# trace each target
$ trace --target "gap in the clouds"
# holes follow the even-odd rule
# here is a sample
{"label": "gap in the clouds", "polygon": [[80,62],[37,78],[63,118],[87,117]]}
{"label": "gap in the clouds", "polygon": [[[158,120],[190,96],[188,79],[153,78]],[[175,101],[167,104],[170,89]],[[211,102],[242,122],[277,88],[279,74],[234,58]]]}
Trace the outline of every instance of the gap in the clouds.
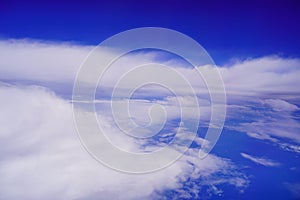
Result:
{"label": "gap in the clouds", "polygon": [[[211,153],[224,158],[230,158],[235,163],[237,163],[241,171],[245,174],[250,177],[250,187],[246,189],[243,195],[243,198],[248,199],[265,199],[266,197],[274,199],[287,199],[292,198],[291,193],[284,186],[285,183],[293,183],[297,182],[300,175],[300,168],[299,153],[285,151],[273,143],[269,141],[252,138],[241,132],[230,130],[225,128],[222,133],[218,142]],[[240,153],[246,153],[257,157],[270,159],[280,163],[279,166],[265,166],[251,161],[242,157]],[[281,142],[286,142],[285,140],[281,140]]]}
{"label": "gap in the clouds", "polygon": [[143,138],[142,148],[146,150],[150,146],[151,148],[152,146],[151,151],[159,149],[160,147],[169,145],[173,140],[176,135],[176,130],[179,125],[180,121],[180,119],[176,119],[172,120],[168,120],[162,130],[160,131],[152,137],[144,139]]}

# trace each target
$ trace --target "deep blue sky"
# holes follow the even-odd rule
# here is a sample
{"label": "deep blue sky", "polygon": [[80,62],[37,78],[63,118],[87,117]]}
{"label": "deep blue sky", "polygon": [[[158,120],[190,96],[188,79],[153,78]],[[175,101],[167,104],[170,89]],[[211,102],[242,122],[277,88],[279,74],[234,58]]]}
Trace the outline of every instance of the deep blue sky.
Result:
{"label": "deep blue sky", "polygon": [[300,1],[278,1],[274,2],[268,1],[185,1],[171,0],[165,1],[161,0],[143,1],[100,1],[96,3],[91,1],[63,1],[24,1],[0,0],[0,38],[29,38],[62,41],[73,41],[85,44],[97,44],[112,35],[132,28],[148,26],[156,26],[174,29],[188,35],[198,41],[210,53],[217,63],[224,63],[235,57],[240,58],[255,57],[275,54],[291,57],[300,57]]}

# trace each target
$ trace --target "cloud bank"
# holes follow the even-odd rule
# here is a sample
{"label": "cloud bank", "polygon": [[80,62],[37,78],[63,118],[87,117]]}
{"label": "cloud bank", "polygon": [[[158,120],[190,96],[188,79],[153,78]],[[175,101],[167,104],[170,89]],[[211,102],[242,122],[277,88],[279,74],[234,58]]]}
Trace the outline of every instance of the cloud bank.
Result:
{"label": "cloud bank", "polygon": [[[41,42],[29,40],[0,40],[1,61],[0,76],[1,80],[26,80],[44,82],[68,82],[73,83],[79,68],[93,48],[92,46],[86,46],[74,45],[67,43],[59,43]],[[269,56],[258,58],[241,61],[219,68],[221,74],[228,94],[251,95],[282,94],[298,94],[300,91],[295,85],[299,83],[300,68],[299,70],[300,60],[296,58],[283,58],[276,56]],[[109,86],[114,85],[113,83],[130,67],[159,60],[160,58],[156,53],[150,52],[142,52],[121,58],[108,70],[108,75],[103,78],[103,84]],[[158,61],[162,64],[171,65],[177,69],[181,73],[186,75],[188,80],[194,85],[201,87],[206,87],[201,77],[196,73],[195,69],[187,67],[177,60],[167,59],[164,61]],[[99,58],[117,54],[114,49],[107,48],[99,51]],[[215,69],[211,66],[199,66],[199,70],[206,76],[210,76]],[[174,83],[175,86],[180,86],[179,83]],[[149,76],[158,76],[156,75],[146,74]]]}
{"label": "cloud bank", "polygon": [[[200,181],[201,185],[217,185],[222,182],[236,185],[240,188],[244,188],[248,183],[247,179],[239,173],[233,163],[228,160],[211,155],[203,160],[198,159],[196,150],[192,149],[181,159],[168,168],[155,173],[140,175],[133,175],[117,172],[102,165],[96,161],[84,150],[76,134],[73,122],[71,104],[67,101],[58,97],[52,92],[44,88],[36,86],[25,86],[19,87],[3,84],[0,88],[1,109],[0,122],[6,126],[1,126],[0,137],[1,148],[0,153],[1,157],[0,166],[0,197],[6,199],[90,199],[94,197],[98,199],[127,199],[154,198],[153,195],[163,194],[163,191],[168,189],[179,190],[187,179]],[[218,183],[214,175],[221,172],[226,178],[222,179],[218,178]],[[192,191],[185,190],[186,195]]]}
{"label": "cloud bank", "polygon": [[[190,149],[185,156],[166,169],[153,174],[135,175],[123,174],[102,166],[87,153],[80,143],[74,127],[70,97],[74,80],[79,67],[93,47],[65,43],[61,44],[28,40],[0,40],[0,110],[0,123],[6,125],[0,127],[0,198],[9,199],[84,199],[100,198],[105,199],[151,199],[163,196],[165,191],[174,190],[183,198],[191,198],[200,191],[202,186],[208,186],[216,195],[221,192],[218,188],[219,184],[228,183],[242,190],[249,184],[248,179],[240,173],[237,166],[229,160],[211,154],[202,161],[197,158],[197,149]],[[228,103],[227,121],[234,121],[235,124],[226,123],[225,128],[242,132],[253,138],[269,141],[288,151],[299,152],[300,137],[298,133],[300,128],[299,120],[291,116],[300,109],[296,103],[299,99],[300,88],[295,86],[300,85],[300,60],[295,58],[283,58],[275,56],[245,60],[230,65],[218,67],[226,88]],[[157,54],[149,52],[131,55],[116,63],[102,81],[103,88],[96,93],[104,99],[97,99],[98,118],[110,131],[110,136],[117,145],[129,150],[140,150],[143,144],[119,136],[117,128],[110,119],[108,112],[109,101],[105,98],[114,83],[130,65],[137,65],[157,60]],[[153,104],[163,105],[168,112],[169,121],[176,119],[181,115],[176,109],[178,102],[169,92],[152,87],[141,89],[132,101],[133,118],[136,122],[145,125],[150,121],[146,113]],[[207,127],[210,117],[210,97],[206,90],[204,81],[196,75],[195,70],[171,59],[161,62],[167,65],[172,65],[180,72],[186,75],[189,81],[194,84],[199,99],[202,121],[200,126]],[[189,106],[190,96],[178,82],[173,82],[173,87],[182,88],[179,98],[184,101],[192,121],[195,108]],[[243,157],[263,166],[279,166],[280,164],[275,161],[240,153]],[[210,76],[215,69],[211,66],[197,66],[205,76]],[[103,49],[99,54],[99,58],[116,53],[112,49]],[[158,99],[144,99],[151,93]],[[163,139],[154,144],[158,146],[166,143]],[[199,144],[203,144],[203,138],[197,138]],[[124,90],[131,86],[122,84]],[[68,89],[59,92],[64,86]],[[171,138],[173,130],[168,133]],[[186,187],[188,183],[195,186]],[[156,74],[145,74],[150,77]],[[281,138],[289,141],[282,142]],[[158,113],[155,118],[161,117]]]}

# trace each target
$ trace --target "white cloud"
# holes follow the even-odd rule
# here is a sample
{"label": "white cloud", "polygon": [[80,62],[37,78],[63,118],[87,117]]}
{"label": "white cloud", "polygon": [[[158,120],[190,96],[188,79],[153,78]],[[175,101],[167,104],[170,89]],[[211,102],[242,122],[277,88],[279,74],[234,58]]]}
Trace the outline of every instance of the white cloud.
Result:
{"label": "white cloud", "polygon": [[265,95],[269,93],[282,94],[299,94],[300,90],[299,87],[294,86],[299,85],[300,81],[299,79],[300,71],[299,67],[300,61],[299,59],[287,59],[274,56],[260,58],[247,60],[228,66],[222,68],[221,72],[226,88],[229,93],[237,93],[246,95],[249,94]]}
{"label": "white cloud", "polygon": [[2,40],[0,43],[0,78],[6,80],[21,80],[57,82],[68,82],[73,81],[76,75],[76,72],[82,62],[88,54],[92,47],[88,46],[81,46],[64,43],[57,43],[43,42],[28,40]]}
{"label": "white cloud", "polygon": [[[0,91],[0,103],[1,109],[0,120],[5,126],[0,126],[0,142],[1,146],[0,155],[0,198],[11,199],[58,199],[87,199],[95,197],[116,198],[124,197],[128,199],[151,198],[155,194],[168,189],[182,191],[182,181],[190,177],[196,180],[201,179],[202,183],[211,185],[211,190],[219,194],[223,193],[215,186],[222,183],[229,183],[244,188],[248,183],[244,176],[238,173],[230,161],[211,155],[206,158],[205,162],[199,162],[195,150],[190,150],[186,156],[167,169],[154,174],[138,176],[122,174],[104,167],[91,158],[82,147],[75,134],[72,118],[71,104],[44,88],[19,86],[18,87],[2,84]],[[239,131],[246,132],[250,137],[274,142],[284,149],[296,152],[300,149],[298,145],[280,142],[284,138],[300,143],[299,131],[300,127],[298,120],[292,117],[292,112],[299,110],[298,106],[292,102],[298,99],[300,80],[300,60],[271,56],[256,59],[252,59],[219,68],[224,81],[229,102],[227,120],[237,119],[242,121],[226,127]],[[43,82],[48,88],[53,89],[53,83],[58,83],[58,88],[72,85],[80,65],[93,47],[76,45],[66,43],[62,44],[24,40],[0,41],[0,80],[5,82],[28,81],[37,85]],[[176,109],[178,105],[175,98],[170,96],[170,92],[152,87],[140,89],[136,99],[132,101],[133,108],[133,118],[143,125],[150,121],[145,111],[154,103],[162,105],[167,109],[169,118],[176,119],[179,115]],[[107,71],[108,75],[103,78],[102,83],[105,88],[99,91],[98,95],[105,98],[111,91],[110,86],[115,84],[122,74],[133,66],[155,61],[156,57],[153,53],[142,53],[123,58]],[[199,98],[201,117],[207,122],[211,115],[209,97],[203,81],[196,73],[195,69],[187,68],[181,64],[171,60],[164,63],[176,66],[176,70],[186,75],[187,79],[194,85]],[[124,137],[119,137],[115,127],[110,122],[106,111],[108,102],[104,100],[98,100],[97,104],[105,114],[99,115],[99,119],[104,123],[110,131],[114,142],[126,149],[135,150],[140,148],[140,144]],[[172,76],[165,76],[173,88],[177,88],[179,92],[179,99],[186,104],[185,108],[193,119],[194,107],[190,105],[190,94],[180,82],[172,80]],[[279,166],[277,162],[267,159],[255,157],[242,152],[242,156],[264,166]],[[205,76],[210,77],[215,68],[211,66],[199,66],[198,68]],[[114,54],[114,49],[104,49],[99,53],[99,58]],[[136,80],[132,80],[121,86],[125,92]],[[146,78],[158,76],[154,72],[140,76]],[[143,100],[150,94],[160,98],[153,100]],[[214,177],[214,173],[223,173],[226,178]],[[199,191],[201,184],[189,190]],[[189,193],[181,192],[181,196],[189,196]],[[156,119],[161,113],[154,113]],[[204,142],[198,137],[199,143]]]}
{"label": "white cloud", "polygon": [[[247,102],[243,101],[239,102],[236,101],[233,103],[241,105],[239,106],[227,106],[227,120],[228,122],[225,126],[226,128],[237,131],[246,133],[250,137],[262,140],[267,140],[277,144],[280,148],[282,143],[287,143],[295,149],[299,148],[300,138],[299,132],[300,124],[297,118],[293,116],[293,112],[298,110],[297,106],[285,100],[275,99],[271,99],[261,100],[257,98],[255,99],[248,98]],[[289,148],[282,148],[287,150]],[[235,121],[235,123],[231,123]]]}
{"label": "white cloud", "polygon": [[270,136],[271,135],[257,133],[251,132],[247,132],[247,135],[250,137],[262,140],[269,140],[273,142],[278,142],[278,140]]}
{"label": "white cloud", "polygon": [[256,157],[250,155],[245,153],[241,153],[241,156],[254,162],[257,164],[258,164],[268,167],[273,167],[280,166],[280,163],[277,162],[269,159]]}
{"label": "white cloud", "polygon": [[292,152],[300,153],[300,146],[287,143],[281,143],[279,142],[280,149],[281,148],[284,150]]}
{"label": "white cloud", "polygon": [[[179,190],[188,178],[197,181],[201,180],[198,186],[207,185],[225,183],[233,184],[240,183],[237,187],[244,188],[248,183],[247,179],[235,169],[234,165],[228,160],[211,155],[202,160],[198,159],[197,149],[190,149],[187,154],[171,166],[155,173],[140,175],[132,175],[118,172],[105,167],[93,159],[84,149],[80,143],[75,131],[73,122],[71,104],[57,96],[47,89],[35,86],[26,87],[22,86],[1,85],[0,90],[0,123],[6,125],[0,127],[0,178],[0,197],[6,199],[88,199],[97,197],[97,199],[127,199],[154,198],[153,195],[157,195],[159,190],[161,195],[165,189]],[[224,174],[224,180],[214,178],[215,173]],[[134,147],[134,143],[123,142]]]}
{"label": "white cloud", "polygon": [[283,100],[279,99],[267,99],[263,101],[275,111],[279,111],[284,112],[284,111],[289,112],[295,111],[300,109],[295,105]]}
{"label": "white cloud", "polygon": [[[257,121],[246,123],[241,123],[238,127],[234,128],[233,129],[249,133],[255,133],[265,138],[266,140],[268,137],[271,141],[274,137],[277,138],[281,138],[290,139],[291,141],[300,143],[300,136],[297,131],[299,130],[300,126],[299,122],[293,119],[292,119],[273,118],[265,120],[259,119]],[[251,136],[254,134],[249,134],[247,135]]]}
{"label": "white cloud", "polygon": [[[83,46],[64,43],[59,44],[55,43],[34,41],[30,40],[2,40],[0,43],[0,78],[3,80],[24,80],[54,82],[73,82],[80,66],[92,48],[92,46]],[[218,68],[221,74],[228,94],[241,94],[245,95],[254,94],[259,95],[272,93],[289,94],[298,94],[300,91],[299,87],[294,87],[300,84],[299,75],[300,77],[300,60],[296,59],[282,58],[274,56],[269,56],[235,63],[229,66]],[[116,82],[123,74],[134,66],[152,62],[156,60],[156,53],[140,53],[122,57],[110,66],[106,76],[103,77],[102,83],[107,86],[115,85]],[[197,88],[197,93],[208,93],[202,89],[206,87],[202,78],[197,74],[195,69],[186,67],[175,61],[171,60],[159,63],[163,64],[175,66],[177,71],[186,76],[190,83]],[[202,72],[204,76],[211,77],[216,69],[209,66],[201,66],[197,68]],[[99,53],[99,59],[116,54],[113,49],[102,49]],[[172,77],[168,76],[163,77],[170,80],[174,89],[183,85],[178,81],[172,82]],[[141,76],[150,77],[157,77],[157,73],[151,74],[141,74]],[[181,92],[186,95],[186,88],[182,88]],[[132,82],[128,82],[129,85],[123,85],[124,88],[129,87]]]}
{"label": "white cloud", "polygon": [[[263,106],[270,107],[275,111],[294,111],[299,108],[288,101],[293,98],[299,93],[300,78],[298,78],[300,74],[299,67],[300,63],[299,59],[286,59],[274,56],[269,56],[236,63],[232,65],[219,68],[223,78],[229,103],[239,105],[256,100],[262,98]],[[70,88],[80,65],[93,47],[74,45],[65,43],[63,44],[40,42],[28,40],[11,40],[0,42],[0,79],[9,81],[16,80],[29,80],[34,83],[46,82],[46,86],[52,89],[62,88],[66,86],[61,84],[53,88],[52,82],[68,82]],[[246,132],[264,135],[268,131],[271,135],[299,140],[299,136],[293,131],[300,126],[295,120],[286,117],[287,120],[283,119],[275,119],[273,124],[277,124],[277,128],[272,129],[271,122],[260,121],[251,123],[243,124],[243,127],[247,125]],[[151,53],[141,53],[122,58],[112,66],[102,80],[105,87],[114,85],[124,72],[131,68],[144,63],[153,62],[156,58],[155,54]],[[210,118],[211,113],[209,95],[205,87],[203,80],[199,77],[194,69],[185,67],[180,63],[173,61],[167,61],[163,64],[172,64],[176,66],[177,71],[185,75],[195,88],[196,93],[200,94],[200,110],[202,119],[206,120]],[[139,98],[143,98],[150,95],[158,97],[163,97],[165,101],[155,102],[169,107],[167,116],[176,118],[178,113],[174,107],[179,107],[174,103],[174,99],[170,93],[165,90],[149,87],[136,93]],[[191,94],[187,94],[186,88],[177,81],[172,81],[172,76],[164,76],[172,82],[171,88],[177,88],[180,93],[179,95],[187,105]],[[214,70],[210,65],[197,68],[206,76],[210,76]],[[99,58],[116,53],[110,49],[103,49],[99,54]],[[109,96],[111,89],[107,89],[98,91],[98,96],[105,97]],[[195,114],[194,108],[186,106],[184,109],[189,112],[191,117]],[[260,134],[257,130],[265,127],[270,124],[269,129]],[[284,99],[272,97],[276,94],[284,95]],[[240,115],[245,117],[249,115],[252,111],[250,110]],[[126,89],[133,83],[127,83],[130,85],[121,85],[126,93]],[[142,74],[146,77],[157,76],[155,73],[153,74]],[[285,126],[293,130],[284,131]],[[136,118],[143,112],[138,112]],[[265,115],[262,113],[254,112],[260,115]],[[282,116],[283,114],[276,113],[277,115]],[[236,110],[237,113],[241,111]]]}

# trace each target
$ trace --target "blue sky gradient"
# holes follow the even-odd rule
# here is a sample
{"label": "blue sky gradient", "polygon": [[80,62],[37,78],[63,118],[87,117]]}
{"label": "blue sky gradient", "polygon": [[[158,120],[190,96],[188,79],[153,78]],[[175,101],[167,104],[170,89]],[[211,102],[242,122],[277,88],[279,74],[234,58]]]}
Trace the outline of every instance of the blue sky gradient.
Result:
{"label": "blue sky gradient", "polygon": [[96,45],[110,36],[126,30],[139,27],[152,26],[174,29],[188,35],[200,43],[212,56],[216,63],[220,64],[228,62],[234,58],[242,59],[252,57],[257,57],[274,54],[283,56],[294,57],[300,56],[300,41],[299,37],[300,5],[299,1],[178,1],[157,1],[138,1],[134,0],[124,1],[75,1],[16,1],[2,0],[0,4],[0,38],[30,38],[55,41],[73,41],[79,43]]}

